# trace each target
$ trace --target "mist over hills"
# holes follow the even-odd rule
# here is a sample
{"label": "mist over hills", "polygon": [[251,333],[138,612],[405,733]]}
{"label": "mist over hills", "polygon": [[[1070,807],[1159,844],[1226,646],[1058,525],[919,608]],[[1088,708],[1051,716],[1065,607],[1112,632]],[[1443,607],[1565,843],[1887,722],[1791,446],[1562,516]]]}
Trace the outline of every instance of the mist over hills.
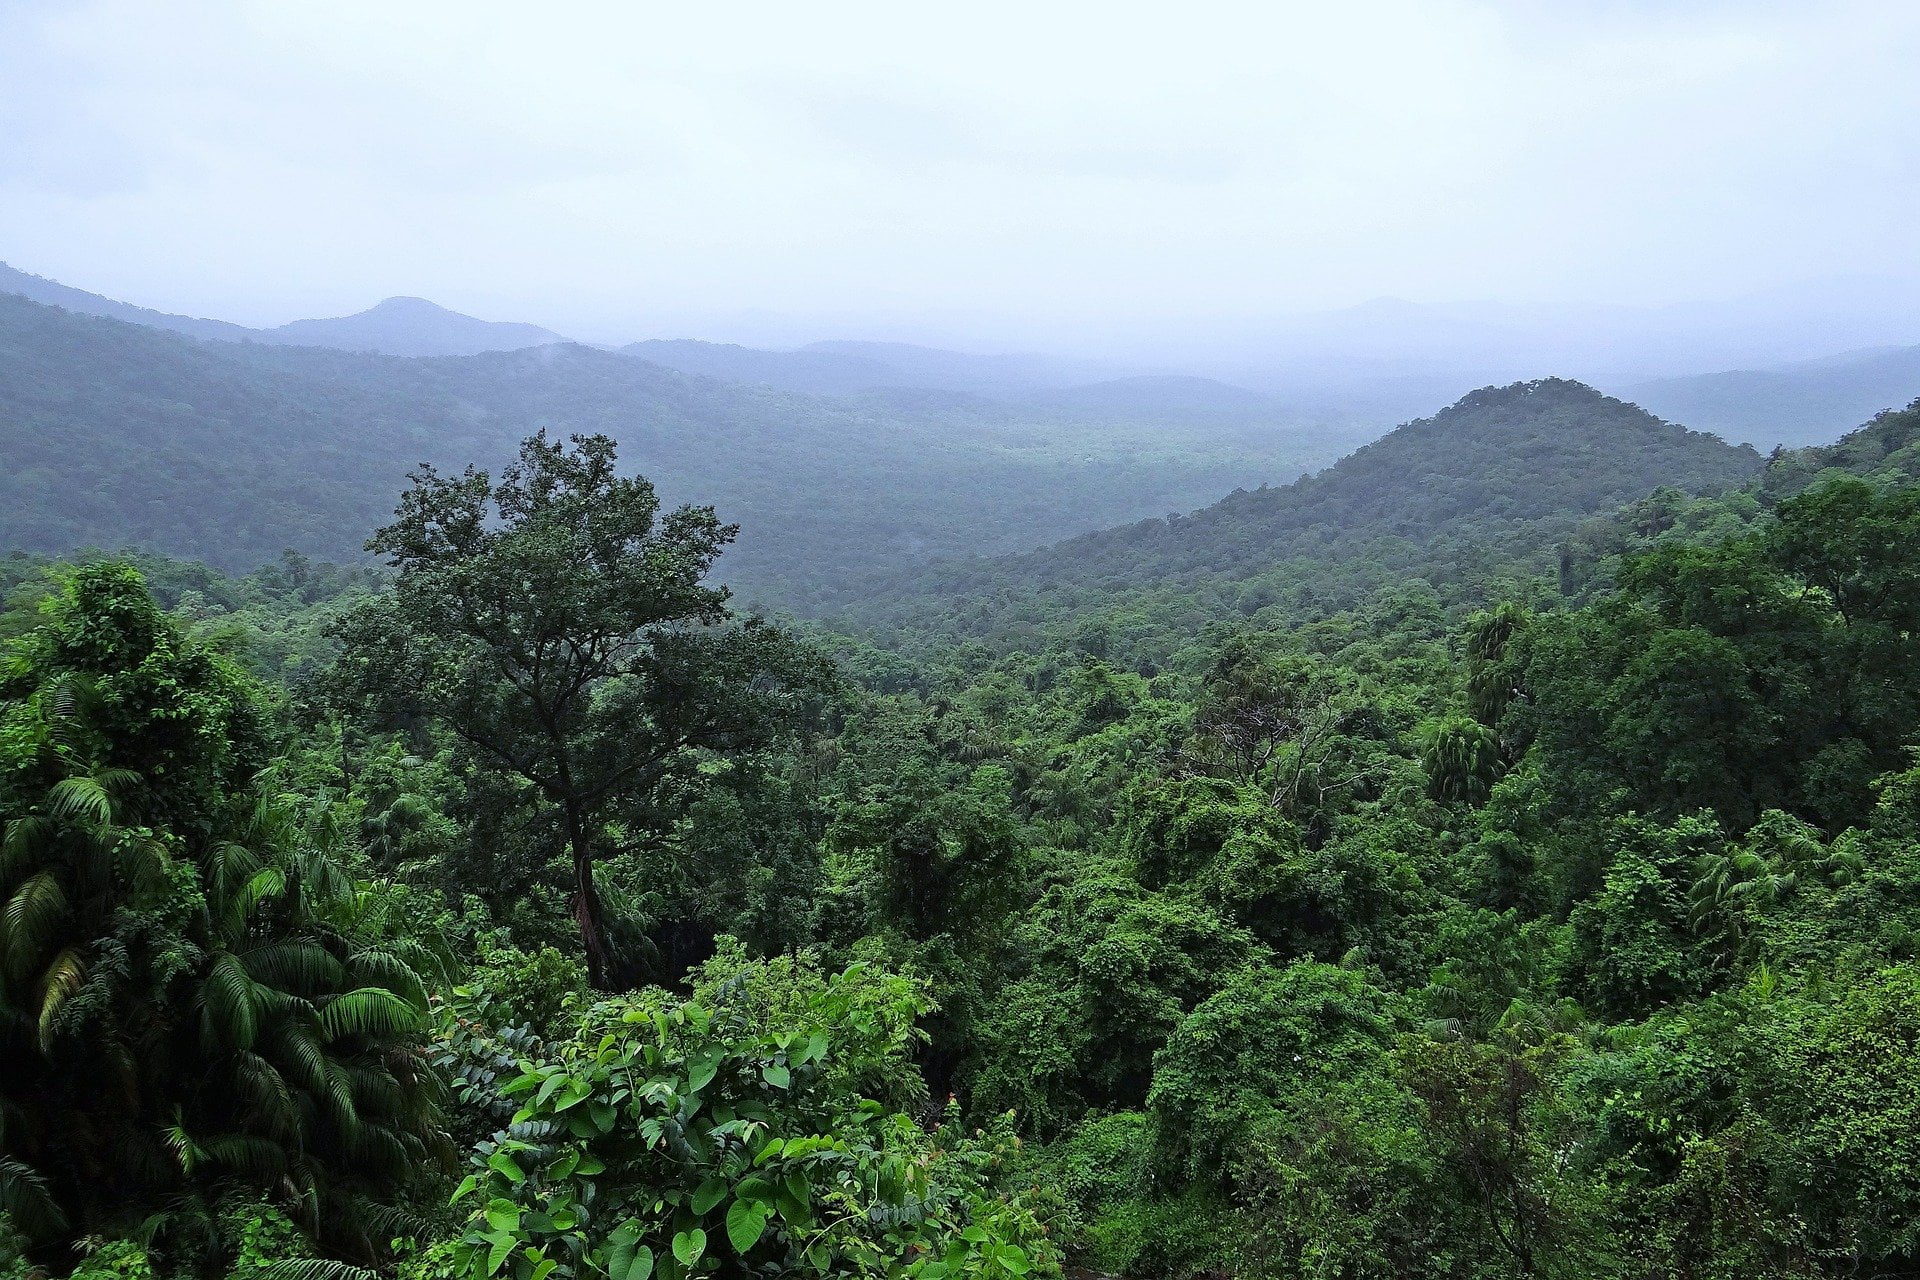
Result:
{"label": "mist over hills", "polygon": [[626,355],[566,343],[456,357],[406,358],[305,346],[203,341],[0,294],[0,544],[48,552],[131,545],[247,569],[290,547],[321,558],[352,558],[388,514],[412,464],[500,466],[533,430],[610,434],[622,443],[624,464],[654,480],[668,500],[710,503],[744,528],[723,575],[760,597],[798,606],[846,577],[956,553],[1011,551],[1148,514],[1197,507],[1238,485],[1288,478],[1347,451],[1352,437],[1273,423],[1092,420],[940,391],[825,399],[695,377]]}
{"label": "mist over hills", "polygon": [[1778,444],[1793,448],[1827,443],[1881,410],[1902,407],[1920,396],[1920,346],[1859,351],[1769,368],[1723,372],[1647,382],[1622,390],[1622,394],[1663,416],[1765,448]]}
{"label": "mist over hills", "polygon": [[479,320],[419,298],[392,297],[360,313],[342,317],[298,320],[274,328],[258,329],[216,320],[175,315],[135,306],[30,274],[0,263],[0,291],[74,312],[163,329],[201,339],[280,345],[313,346],[405,356],[462,355],[511,350],[566,341],[562,336],[535,325]]}
{"label": "mist over hills", "polygon": [[182,316],[136,306],[65,285],[43,277],[19,270],[0,261],[0,293],[17,295],[48,306],[57,306],[76,313],[103,317],[207,339],[234,341],[261,340],[262,331],[223,321]]}
{"label": "mist over hills", "polygon": [[906,387],[960,392],[996,398],[1016,398],[1038,390],[1063,388],[1102,381],[1134,372],[1123,366],[1022,354],[983,355],[894,342],[823,341],[792,349],[769,349],[685,339],[656,339],[627,345],[619,350],[676,369],[746,385],[756,385],[815,394],[852,394],[871,390]]}
{"label": "mist over hills", "polygon": [[[836,340],[775,348],[676,337],[628,343],[617,350],[668,368],[741,386],[816,396],[858,396],[909,389],[956,393],[1071,414],[1109,414],[1132,421],[1196,413],[1209,421],[1339,425],[1352,437],[1431,413],[1473,388],[1554,374],[1575,374],[1675,420],[1764,448],[1829,442],[1874,412],[1920,397],[1920,347],[1883,341],[1887,336],[1920,334],[1920,311],[1904,291],[1852,283],[1845,288],[1810,286],[1778,296],[1660,308],[1524,306],[1486,303],[1439,306],[1386,297],[1332,311],[1201,325],[1175,323],[1116,345],[1134,358],[1095,360],[1025,353],[981,354],[900,342]],[[300,320],[264,329],[155,311],[79,290],[0,264],[0,289],[46,304],[212,340],[325,347],[412,357],[480,354],[566,342],[567,338],[542,326],[475,319],[420,298],[394,297],[352,316]],[[1851,338],[1862,345],[1854,350],[1808,358]]]}

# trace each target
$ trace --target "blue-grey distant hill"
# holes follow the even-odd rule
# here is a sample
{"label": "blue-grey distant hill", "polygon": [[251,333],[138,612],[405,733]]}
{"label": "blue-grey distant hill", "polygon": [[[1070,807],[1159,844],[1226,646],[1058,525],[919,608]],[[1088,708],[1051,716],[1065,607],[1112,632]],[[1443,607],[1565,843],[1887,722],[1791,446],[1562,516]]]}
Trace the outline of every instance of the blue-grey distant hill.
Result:
{"label": "blue-grey distant hill", "polygon": [[77,313],[118,320],[211,340],[279,345],[313,346],[405,356],[441,356],[515,350],[567,341],[559,335],[535,325],[481,320],[446,309],[421,298],[392,297],[365,311],[345,317],[298,320],[275,328],[257,329],[217,320],[176,315],[131,305],[21,271],[0,263],[0,291]]}
{"label": "blue-grey distant hill", "polygon": [[262,339],[288,345],[318,346],[401,356],[452,356],[519,350],[568,341],[560,335],[531,324],[481,320],[446,309],[422,298],[394,296],[361,313],[338,318],[298,320],[265,332]]}
{"label": "blue-grey distant hill", "polygon": [[1651,381],[1624,389],[1620,394],[1662,417],[1764,448],[1779,444],[1794,448],[1831,443],[1882,410],[1900,408],[1920,397],[1920,346],[1870,349],[1764,369],[1731,371]]}

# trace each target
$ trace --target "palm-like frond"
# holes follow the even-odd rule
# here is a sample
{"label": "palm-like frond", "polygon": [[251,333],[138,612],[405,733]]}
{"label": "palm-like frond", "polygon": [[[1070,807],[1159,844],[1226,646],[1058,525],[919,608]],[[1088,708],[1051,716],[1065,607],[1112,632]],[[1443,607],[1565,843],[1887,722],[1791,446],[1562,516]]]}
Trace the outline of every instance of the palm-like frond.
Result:
{"label": "palm-like frond", "polygon": [[[48,812],[58,820],[102,827],[112,825],[115,814],[115,800],[112,787],[99,775],[82,775],[65,778],[55,784],[48,793]],[[131,776],[126,770],[112,770],[114,775]]]}
{"label": "palm-like frond", "polygon": [[17,1227],[33,1239],[46,1238],[68,1225],[66,1216],[50,1193],[46,1180],[38,1171],[15,1159],[0,1157],[0,1211],[10,1216]]}
{"label": "palm-like frond", "polygon": [[217,843],[209,850],[206,861],[211,874],[213,895],[223,902],[231,900],[241,888],[260,868],[260,860],[250,847],[235,840],[226,840]]}
{"label": "palm-like frond", "polygon": [[347,960],[346,971],[356,983],[363,987],[378,985],[402,997],[417,1010],[424,1010],[427,1002],[425,987],[419,974],[413,966],[390,949],[383,947],[356,951]]}
{"label": "palm-like frond", "polygon": [[317,1030],[308,1019],[300,1018],[287,1018],[277,1021],[268,1040],[271,1056],[281,1074],[314,1095],[324,1092],[329,1086],[328,1057]]}
{"label": "palm-like frond", "polygon": [[259,1025],[259,995],[257,986],[238,957],[224,951],[216,955],[201,985],[203,1043],[210,1052],[253,1049]]}
{"label": "palm-like frond", "polygon": [[202,1144],[206,1161],[225,1170],[244,1175],[260,1184],[270,1184],[284,1173],[288,1166],[287,1153],[281,1145],[257,1134],[233,1133],[208,1139]]}
{"label": "palm-like frond", "polygon": [[0,915],[0,928],[5,928],[0,940],[7,976],[16,983],[22,982],[38,963],[46,948],[68,916],[67,895],[53,869],[44,869],[28,878],[13,895]]}
{"label": "palm-like frond", "polygon": [[50,1052],[57,1017],[64,1004],[79,991],[85,980],[87,966],[78,951],[70,946],[62,949],[47,967],[41,979],[41,992],[38,1022],[38,1039],[42,1052]]}
{"label": "palm-like frond", "polygon": [[5,834],[0,839],[0,885],[13,885],[45,857],[58,830],[58,824],[46,815],[36,814],[16,818],[6,824]]}
{"label": "palm-like frond", "polygon": [[336,1260],[324,1259],[298,1259],[278,1262],[266,1267],[261,1274],[261,1280],[381,1280],[377,1272]]}
{"label": "palm-like frond", "polygon": [[272,1064],[256,1053],[244,1050],[235,1058],[235,1077],[238,1090],[244,1099],[246,1114],[271,1135],[281,1138],[293,1136],[298,1128],[299,1110],[288,1082]]}
{"label": "palm-like frond", "polygon": [[241,953],[241,958],[249,974],[258,982],[290,992],[315,993],[338,987],[348,971],[327,949],[311,938],[286,938],[259,945]]}
{"label": "palm-like frond", "polygon": [[328,1042],[351,1036],[401,1037],[416,1032],[421,1024],[421,1014],[413,1005],[390,990],[380,987],[364,987],[340,994],[319,1008],[320,1027]]}

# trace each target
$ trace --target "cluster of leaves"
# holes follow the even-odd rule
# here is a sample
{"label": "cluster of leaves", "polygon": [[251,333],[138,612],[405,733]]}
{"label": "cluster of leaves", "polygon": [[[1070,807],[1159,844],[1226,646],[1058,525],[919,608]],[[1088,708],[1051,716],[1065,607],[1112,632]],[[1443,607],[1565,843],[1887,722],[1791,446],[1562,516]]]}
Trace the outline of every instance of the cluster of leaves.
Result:
{"label": "cluster of leaves", "polygon": [[691,1000],[675,1002],[658,992],[602,1003],[587,1011],[573,1037],[546,1045],[496,1088],[519,1105],[504,1127],[474,1149],[474,1167],[453,1198],[473,1215],[448,1256],[456,1275],[524,1280],[597,1275],[622,1280],[738,1273],[1017,1277],[1049,1262],[1050,1248],[1038,1222],[1018,1198],[999,1194],[977,1144],[952,1132],[931,1132],[894,1106],[919,1101],[910,1055],[928,1004],[921,985],[858,965],[829,975],[806,957],[752,963],[734,951],[705,966]]}

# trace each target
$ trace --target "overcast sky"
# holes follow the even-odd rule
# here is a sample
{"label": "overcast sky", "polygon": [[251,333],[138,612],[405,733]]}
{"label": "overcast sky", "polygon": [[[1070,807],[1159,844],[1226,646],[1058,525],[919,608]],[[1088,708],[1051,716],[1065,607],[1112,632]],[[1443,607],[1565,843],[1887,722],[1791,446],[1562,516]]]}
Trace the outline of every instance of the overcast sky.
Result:
{"label": "overcast sky", "polygon": [[1920,246],[1920,4],[1910,0],[1329,0],[1235,3],[792,3],[511,0],[0,0],[0,260],[143,305],[258,324],[358,310],[388,294],[418,294],[488,318],[533,320],[579,338],[885,332],[1080,348],[1114,331],[1353,305],[1370,298],[1659,304],[1846,278],[1914,280]]}

